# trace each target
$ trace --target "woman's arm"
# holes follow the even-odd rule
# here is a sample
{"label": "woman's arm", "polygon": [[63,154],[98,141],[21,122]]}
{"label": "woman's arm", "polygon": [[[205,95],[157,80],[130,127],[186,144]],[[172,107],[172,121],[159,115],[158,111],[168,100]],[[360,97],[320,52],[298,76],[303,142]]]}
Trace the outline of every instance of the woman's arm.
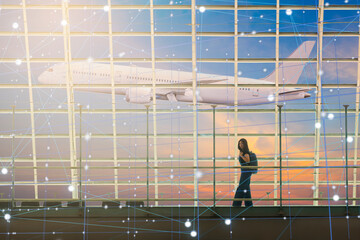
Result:
{"label": "woman's arm", "polygon": [[245,154],[244,156],[240,155],[240,156],[245,162],[249,163],[250,162],[250,158],[249,154]]}

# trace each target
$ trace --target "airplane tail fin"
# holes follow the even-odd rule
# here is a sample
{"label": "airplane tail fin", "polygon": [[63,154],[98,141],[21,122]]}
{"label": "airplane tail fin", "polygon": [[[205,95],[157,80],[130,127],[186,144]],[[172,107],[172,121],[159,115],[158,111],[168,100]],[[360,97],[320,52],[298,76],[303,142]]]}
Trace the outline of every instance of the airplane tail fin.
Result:
{"label": "airplane tail fin", "polygon": [[[280,63],[279,68],[279,83],[284,84],[296,84],[306,64],[310,54],[315,44],[315,41],[305,41],[287,58],[297,58],[305,60],[301,63],[288,62],[284,62]],[[275,73],[275,69],[273,72],[263,79],[263,80],[275,83],[276,79]]]}

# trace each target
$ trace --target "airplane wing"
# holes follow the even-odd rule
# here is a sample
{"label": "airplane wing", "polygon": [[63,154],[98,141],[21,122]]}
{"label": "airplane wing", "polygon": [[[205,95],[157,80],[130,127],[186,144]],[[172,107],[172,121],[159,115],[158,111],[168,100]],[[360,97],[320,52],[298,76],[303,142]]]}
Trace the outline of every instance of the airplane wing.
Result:
{"label": "airplane wing", "polygon": [[312,90],[310,89],[297,89],[288,91],[280,92],[279,95],[289,94],[303,92],[307,92]]}
{"label": "airplane wing", "polygon": [[[205,79],[201,80],[197,80],[196,82],[199,84],[209,84],[225,81],[229,80],[227,79]],[[191,80],[187,81],[183,81],[178,83],[174,83],[175,85],[179,85],[192,84],[193,81]]]}

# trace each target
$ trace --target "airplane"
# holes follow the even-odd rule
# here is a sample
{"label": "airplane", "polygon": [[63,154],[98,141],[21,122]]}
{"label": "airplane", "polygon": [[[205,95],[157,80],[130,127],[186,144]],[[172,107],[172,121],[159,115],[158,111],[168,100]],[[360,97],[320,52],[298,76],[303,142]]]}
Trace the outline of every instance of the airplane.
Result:
{"label": "airplane", "polygon": [[[263,79],[254,79],[242,77],[238,77],[238,94],[237,105],[259,105],[274,102],[277,93],[279,102],[307,98],[311,96],[309,93],[310,89],[298,88],[291,88],[281,89],[276,93],[274,88],[248,87],[242,87],[241,84],[275,84],[275,70]],[[144,84],[153,84],[152,69],[148,68],[133,66],[113,65],[114,84],[136,84],[140,87],[127,87],[115,89],[115,94],[125,95],[125,99],[129,103],[148,104],[152,102],[153,98],[152,88],[141,86]],[[156,69],[156,99],[167,100],[173,102],[182,102],[191,103],[193,100],[193,89],[188,87],[192,83],[192,72]],[[82,62],[78,63],[71,63],[71,73],[74,84],[94,85],[99,84],[111,84],[111,69],[109,64]],[[315,44],[315,41],[304,41],[288,58],[297,58],[304,59],[303,63],[282,62],[279,66],[279,83],[286,84],[296,84],[301,74],[309,56]],[[197,87],[196,94],[197,103],[219,105],[234,106],[234,94],[235,88],[205,88]],[[66,78],[67,66],[64,62],[50,67],[40,74],[38,81],[43,84],[66,84]],[[231,76],[197,73],[197,84],[234,84],[235,77]],[[111,94],[111,88],[100,88],[77,89],[83,91]],[[168,86],[160,87],[164,84],[177,86],[175,89]],[[180,87],[186,83],[188,86]]]}

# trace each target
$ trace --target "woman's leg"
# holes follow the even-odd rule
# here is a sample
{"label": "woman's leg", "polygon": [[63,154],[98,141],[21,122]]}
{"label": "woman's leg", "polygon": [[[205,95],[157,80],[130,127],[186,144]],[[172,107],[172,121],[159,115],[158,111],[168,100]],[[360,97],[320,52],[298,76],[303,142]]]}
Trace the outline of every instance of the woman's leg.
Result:
{"label": "woman's leg", "polygon": [[[237,190],[236,190],[234,198],[244,198],[244,193],[242,189],[240,189],[240,184],[237,188]],[[242,201],[233,201],[233,205],[231,206],[237,207],[241,207],[242,203]]]}
{"label": "woman's leg", "polygon": [[[250,187],[249,189],[251,173],[245,170],[241,172],[241,176],[240,178],[239,185],[236,191],[234,199],[235,198],[250,198],[246,195],[250,193]],[[240,206],[242,205],[242,201],[234,201],[233,204],[233,206]],[[248,202],[247,200],[246,202]]]}

